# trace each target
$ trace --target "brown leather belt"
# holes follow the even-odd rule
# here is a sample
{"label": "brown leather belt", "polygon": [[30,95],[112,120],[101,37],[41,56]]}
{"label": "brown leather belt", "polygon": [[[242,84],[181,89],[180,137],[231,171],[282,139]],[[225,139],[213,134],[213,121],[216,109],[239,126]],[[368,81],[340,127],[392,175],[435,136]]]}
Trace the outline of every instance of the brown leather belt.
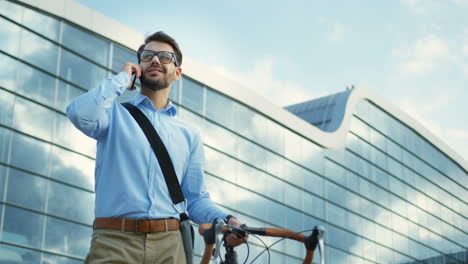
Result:
{"label": "brown leather belt", "polygon": [[169,219],[140,220],[118,218],[96,218],[93,225],[93,229],[109,229],[125,231],[132,232],[137,232],[146,233],[159,232],[179,230],[180,226],[179,221],[176,219],[171,218]]}

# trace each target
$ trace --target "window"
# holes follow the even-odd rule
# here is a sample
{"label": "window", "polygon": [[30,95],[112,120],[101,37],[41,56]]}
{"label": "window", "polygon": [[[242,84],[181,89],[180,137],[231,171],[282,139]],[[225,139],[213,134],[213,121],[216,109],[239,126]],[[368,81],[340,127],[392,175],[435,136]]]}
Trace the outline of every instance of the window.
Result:
{"label": "window", "polygon": [[203,92],[204,94],[204,88],[199,84],[187,78],[183,78],[182,95],[182,105],[200,114],[203,114],[204,97]]}
{"label": "window", "polygon": [[[2,18],[0,18],[0,44],[1,50],[10,54],[14,55],[18,54],[19,50],[20,38],[21,28],[14,24]],[[1,1],[4,2],[6,1]]]}
{"label": "window", "polygon": [[103,78],[107,77],[107,71],[102,68],[87,61],[65,50],[62,50],[61,59],[60,72],[60,76],[66,80],[78,85],[88,90],[95,88],[99,86]]}
{"label": "window", "polygon": [[57,64],[58,52],[58,46],[47,40],[37,35],[26,30],[23,30],[21,40],[20,57],[24,60],[51,73],[55,73]]}
{"label": "window", "polygon": [[127,62],[138,63],[137,58],[136,52],[130,51],[126,49],[115,44],[113,46],[112,71],[119,73],[121,70],[123,65]]}
{"label": "window", "polygon": [[46,221],[46,228],[44,249],[61,254],[71,255],[75,257],[84,258],[88,252],[92,233],[92,228],[68,222],[54,218],[48,217]]}
{"label": "window", "polygon": [[65,112],[68,105],[77,97],[84,93],[85,93],[85,91],[67,83],[62,81],[59,81],[59,83],[57,93],[57,98],[55,104],[54,104],[57,109],[63,112]]}
{"label": "window", "polygon": [[59,21],[51,17],[27,8],[25,8],[23,18],[23,24],[29,28],[53,40],[57,41],[59,34]]}
{"label": "window", "polygon": [[52,214],[76,221],[91,225],[94,217],[94,195],[91,193],[51,181],[49,182],[48,203],[48,212]]}
{"label": "window", "polygon": [[40,105],[34,103],[25,99],[18,97],[15,102],[13,120],[13,126],[22,132],[30,134],[42,139],[49,141],[51,140],[52,136],[53,119],[55,112]]}
{"label": "window", "polygon": [[12,94],[3,90],[0,90],[0,124],[3,124],[10,127],[12,120],[13,105],[15,96]]}
{"label": "window", "polygon": [[[14,91],[16,90],[17,83],[16,80],[16,74],[18,66],[18,61],[0,53],[0,86],[3,88]],[[4,39],[0,38],[0,47],[3,47],[4,45],[2,42],[3,40]],[[1,18],[0,20],[0,27],[1,25]]]}
{"label": "window", "polygon": [[54,100],[55,88],[55,79],[49,75],[39,71],[35,69],[24,64],[20,64],[19,67],[20,77],[18,83],[17,92],[27,97],[42,103],[49,105],[53,105]]}
{"label": "window", "polygon": [[27,208],[39,211],[43,211],[45,204],[45,199],[47,188],[47,181],[43,178],[36,176],[14,169],[10,169],[8,181],[7,192],[7,202],[21,206]]}
{"label": "window", "polygon": [[53,146],[51,154],[51,161],[50,176],[53,178],[90,190],[94,190],[94,172],[95,164],[94,160],[88,158],[61,148]]}
{"label": "window", "polygon": [[2,236],[2,240],[8,242],[15,244],[36,248],[40,248],[41,245],[42,229],[44,218],[44,216],[39,214],[17,208],[9,206],[5,206],[5,212],[3,230]]}
{"label": "window", "polygon": [[104,66],[108,66],[109,59],[110,43],[93,35],[75,27],[65,23],[63,27],[62,38],[62,44],[68,48],[73,50],[90,59]]}
{"label": "window", "polygon": [[17,133],[14,133],[12,143],[14,147],[11,151],[11,159],[10,163],[14,166],[28,170],[36,172],[43,175],[47,175],[48,167],[48,160],[50,149],[49,145],[41,142],[32,138],[21,135]]}

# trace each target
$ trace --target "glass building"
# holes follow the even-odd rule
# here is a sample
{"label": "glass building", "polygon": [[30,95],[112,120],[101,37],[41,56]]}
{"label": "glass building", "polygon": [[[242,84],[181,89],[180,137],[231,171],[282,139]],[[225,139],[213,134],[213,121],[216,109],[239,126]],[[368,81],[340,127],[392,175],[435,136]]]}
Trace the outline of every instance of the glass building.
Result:
{"label": "glass building", "polygon": [[[184,57],[184,77],[172,87],[171,98],[178,108],[178,116],[200,130],[205,143],[207,185],[213,199],[218,205],[252,226],[269,226],[305,230],[321,223],[328,231],[325,239],[327,263],[468,263],[468,163],[414,120],[369,90],[357,88],[283,109],[273,105],[240,85],[217,75],[205,66]],[[95,142],[76,130],[65,115],[65,108],[75,97],[98,85],[102,79],[117,73],[124,62],[137,60],[135,50],[143,41],[144,36],[113,20],[70,0],[12,1],[0,0],[0,263],[82,263],[90,244],[94,205],[94,175]],[[279,243],[270,250],[271,263],[300,263],[305,251],[302,245],[289,241]],[[262,251],[262,243],[251,236],[250,257]],[[203,242],[197,236],[196,251],[199,256],[203,249]],[[240,262],[247,252],[246,245],[238,248]],[[135,94],[127,91],[120,100],[125,101]],[[266,263],[269,254],[263,254],[258,263]],[[275,239],[265,239],[269,245]]]}

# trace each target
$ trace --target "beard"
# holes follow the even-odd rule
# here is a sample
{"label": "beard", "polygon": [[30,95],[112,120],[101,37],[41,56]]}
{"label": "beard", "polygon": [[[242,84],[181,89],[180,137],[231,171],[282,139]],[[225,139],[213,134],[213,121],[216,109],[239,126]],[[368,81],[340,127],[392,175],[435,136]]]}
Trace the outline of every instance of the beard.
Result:
{"label": "beard", "polygon": [[166,73],[164,73],[162,77],[162,78],[156,80],[148,78],[143,73],[141,77],[140,76],[141,87],[144,88],[154,91],[156,91],[164,89],[169,87],[170,86],[170,82]]}

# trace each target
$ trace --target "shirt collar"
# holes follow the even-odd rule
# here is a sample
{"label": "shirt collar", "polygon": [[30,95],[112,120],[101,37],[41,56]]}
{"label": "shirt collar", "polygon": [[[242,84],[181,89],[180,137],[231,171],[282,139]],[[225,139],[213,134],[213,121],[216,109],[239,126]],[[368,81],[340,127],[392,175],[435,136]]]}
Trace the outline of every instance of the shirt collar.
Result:
{"label": "shirt collar", "polygon": [[[151,101],[148,97],[140,93],[136,93],[138,94],[132,99],[128,102],[136,106],[140,104],[142,104],[146,106],[150,109],[155,110],[155,109]],[[176,116],[177,110],[171,100],[168,100],[168,102],[165,108],[160,110],[159,111],[163,113],[166,113],[171,116]]]}

